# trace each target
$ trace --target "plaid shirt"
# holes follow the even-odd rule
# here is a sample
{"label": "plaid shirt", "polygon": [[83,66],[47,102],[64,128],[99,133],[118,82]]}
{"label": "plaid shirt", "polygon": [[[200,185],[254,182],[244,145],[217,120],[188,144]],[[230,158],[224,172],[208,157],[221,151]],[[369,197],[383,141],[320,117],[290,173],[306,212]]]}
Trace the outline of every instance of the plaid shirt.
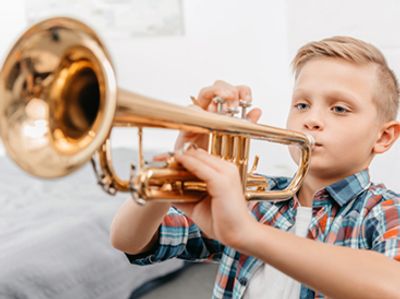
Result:
{"label": "plaid shirt", "polygon": [[[400,196],[381,185],[371,184],[367,169],[331,185],[317,192],[314,198],[312,209],[312,218],[308,231],[308,238],[326,243],[353,248],[374,250],[396,260],[400,261]],[[251,277],[264,262],[253,257],[244,255],[229,247],[225,247],[217,241],[205,238],[201,231],[191,220],[175,209],[171,209],[159,229],[159,239],[158,246],[148,253],[128,257],[131,262],[140,265],[145,265],[176,257],[188,260],[197,260],[212,259],[220,262],[212,298],[241,298]],[[287,231],[294,225],[298,203],[291,199],[283,202],[277,203],[262,201],[251,203],[251,210],[254,216],[259,222]],[[290,183],[289,178],[269,178],[270,189],[283,189]],[[302,284],[300,298],[321,298],[325,296]]]}

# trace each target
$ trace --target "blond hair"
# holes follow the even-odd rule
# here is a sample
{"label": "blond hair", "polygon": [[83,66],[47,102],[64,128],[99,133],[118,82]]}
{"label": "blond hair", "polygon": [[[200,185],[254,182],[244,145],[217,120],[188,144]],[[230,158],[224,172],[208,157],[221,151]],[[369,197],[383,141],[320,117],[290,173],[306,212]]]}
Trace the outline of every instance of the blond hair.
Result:
{"label": "blond hair", "polygon": [[395,120],[399,109],[399,89],[398,82],[394,73],[389,67],[383,54],[375,46],[355,38],[343,36],[334,36],[336,37],[327,38],[320,41],[310,42],[299,49],[292,62],[293,71],[296,78],[304,65],[313,58],[326,57],[343,59],[347,61],[361,65],[372,63],[377,66],[378,89],[374,97],[375,104],[377,105],[378,112],[381,118],[385,121]]}

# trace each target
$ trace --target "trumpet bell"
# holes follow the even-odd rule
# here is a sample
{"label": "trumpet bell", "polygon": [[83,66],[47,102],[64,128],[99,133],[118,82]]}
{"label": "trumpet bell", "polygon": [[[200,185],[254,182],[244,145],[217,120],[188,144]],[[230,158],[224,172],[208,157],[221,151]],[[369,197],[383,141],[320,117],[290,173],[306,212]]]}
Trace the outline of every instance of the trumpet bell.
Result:
{"label": "trumpet bell", "polygon": [[93,30],[78,21],[67,18],[54,18],[34,25],[19,38],[7,56],[0,73],[0,133],[7,152],[18,165],[32,175],[48,178],[64,176],[82,165],[106,140],[110,131],[116,107],[117,87],[112,63],[102,43]]}
{"label": "trumpet bell", "polygon": [[[201,109],[192,109],[161,101],[117,88],[115,75],[109,55],[94,31],[79,21],[67,18],[52,18],[34,25],[20,37],[6,58],[0,73],[0,133],[7,152],[18,165],[31,175],[46,178],[65,176],[91,160],[98,182],[107,193],[114,194],[118,191],[131,192],[132,198],[140,202],[152,200],[197,201],[207,196],[207,185],[181,166],[172,158],[165,167],[148,167],[143,159],[142,142],[142,128],[153,127],[175,129],[207,134],[209,138],[208,149],[209,153],[236,164],[246,199],[283,200],[293,196],[300,186],[308,170],[313,141],[302,133],[253,123],[236,117],[207,112]],[[248,173],[250,139],[256,139],[288,145],[297,145],[301,151],[298,169],[287,189],[282,190],[267,190],[267,183],[265,178],[255,173],[255,167]],[[109,137],[111,131],[114,126],[134,126],[138,128],[138,144],[139,160],[138,167],[132,166],[129,180],[120,179],[113,169]],[[243,102],[241,115],[245,119],[247,104]],[[100,162],[98,167],[93,157],[96,152]],[[222,98],[217,107],[222,108]]]}

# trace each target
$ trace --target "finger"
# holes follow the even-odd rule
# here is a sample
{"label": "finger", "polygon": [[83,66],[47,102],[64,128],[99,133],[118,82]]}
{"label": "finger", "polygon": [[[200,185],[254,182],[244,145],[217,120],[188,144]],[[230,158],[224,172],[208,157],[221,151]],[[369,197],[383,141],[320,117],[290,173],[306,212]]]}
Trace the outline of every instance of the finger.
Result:
{"label": "finger", "polygon": [[175,142],[175,144],[174,149],[177,150],[181,148],[185,142],[186,142],[194,138],[194,137],[199,134],[193,132],[187,131],[180,131],[180,132]]}
{"label": "finger", "polygon": [[238,85],[237,88],[239,92],[239,99],[241,100],[245,100],[247,102],[251,103],[252,99],[252,93],[250,87],[249,87],[245,85]]}
{"label": "finger", "polygon": [[201,90],[197,99],[197,103],[204,109],[207,109],[211,111],[216,111],[216,104],[212,101],[216,96],[223,98],[226,102],[225,106],[229,105],[230,107],[234,102],[238,103],[239,99],[239,93],[238,89],[234,86],[226,82],[222,81],[216,81],[212,86],[206,87]]}
{"label": "finger", "polygon": [[202,109],[207,110],[207,109],[210,104],[212,100],[215,96],[215,91],[213,86],[207,86],[209,87],[202,88],[199,93],[196,101],[197,105],[201,107]]}
{"label": "finger", "polygon": [[262,114],[262,110],[258,108],[255,108],[253,109],[247,113],[246,118],[248,120],[254,123],[257,123],[260,118]]}
{"label": "finger", "polygon": [[218,172],[212,167],[206,163],[204,163],[204,161],[193,155],[188,154],[189,151],[193,151],[195,150],[190,150],[187,152],[183,154],[177,153],[175,155],[176,160],[183,165],[186,169],[197,177],[201,180],[207,182],[211,181],[214,177],[218,175]]}
{"label": "finger", "polygon": [[169,158],[171,157],[172,153],[168,152],[169,153],[163,153],[153,156],[153,161],[165,161]]}
{"label": "finger", "polygon": [[214,169],[216,172],[221,173],[225,173],[227,172],[227,168],[234,166],[233,163],[224,160],[219,157],[210,154],[206,151],[202,149],[199,148],[195,150],[193,149],[189,150],[184,154],[186,155],[194,157],[203,163]]}
{"label": "finger", "polygon": [[239,89],[237,87],[226,82],[221,80],[219,80],[214,83],[214,86],[216,86],[217,90],[216,96],[223,98],[225,101],[223,105],[223,111],[227,111],[229,107],[230,109],[238,107],[239,103],[240,97]]}
{"label": "finger", "polygon": [[216,92],[215,96],[217,96],[221,97],[227,102],[232,102],[236,101],[237,103],[239,100],[239,92],[238,88],[224,81],[220,80],[219,80],[214,83],[215,90],[216,88]]}

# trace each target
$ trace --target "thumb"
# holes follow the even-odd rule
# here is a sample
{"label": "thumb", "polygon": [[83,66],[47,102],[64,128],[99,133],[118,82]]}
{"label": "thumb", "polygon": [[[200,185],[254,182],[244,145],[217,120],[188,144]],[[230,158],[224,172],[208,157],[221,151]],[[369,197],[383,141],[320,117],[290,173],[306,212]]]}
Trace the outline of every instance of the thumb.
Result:
{"label": "thumb", "polygon": [[246,119],[254,123],[257,123],[260,118],[262,114],[262,110],[259,108],[255,108],[246,114]]}
{"label": "thumb", "polygon": [[172,153],[168,152],[167,153],[163,153],[155,155],[152,159],[154,160],[152,161],[160,162],[168,160],[172,155]]}

